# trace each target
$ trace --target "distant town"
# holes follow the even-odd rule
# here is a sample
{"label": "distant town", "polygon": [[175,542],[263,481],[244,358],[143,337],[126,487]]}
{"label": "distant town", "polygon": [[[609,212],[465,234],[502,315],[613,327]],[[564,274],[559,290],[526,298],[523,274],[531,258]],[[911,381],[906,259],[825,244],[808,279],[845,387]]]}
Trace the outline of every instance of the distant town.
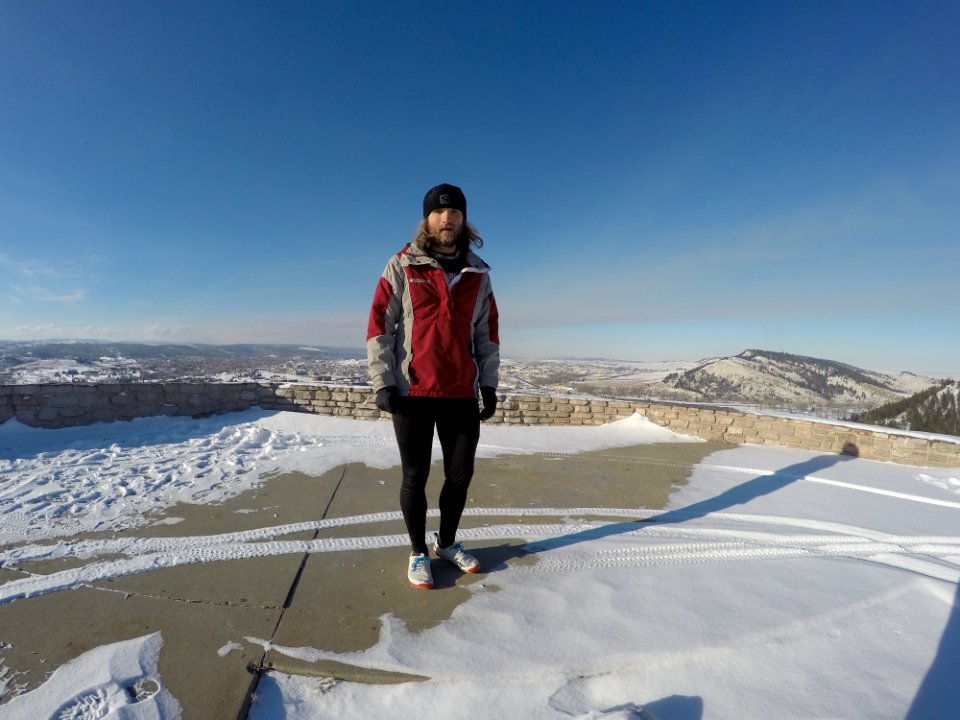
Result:
{"label": "distant town", "polygon": [[[358,349],[276,345],[161,345],[64,341],[31,343],[0,342],[0,384],[25,385],[60,383],[211,382],[268,382],[317,383],[351,386],[369,386],[365,353]],[[501,367],[501,391],[506,392],[537,392],[606,394],[604,388],[614,381],[638,387],[692,367],[694,362],[645,362],[577,359],[533,360],[503,359]]]}
{"label": "distant town", "polygon": [[352,385],[366,385],[366,361],[358,352],[342,351],[281,346],[239,346],[107,344],[85,343],[0,344],[0,384],[14,384],[136,382],[319,382]]}

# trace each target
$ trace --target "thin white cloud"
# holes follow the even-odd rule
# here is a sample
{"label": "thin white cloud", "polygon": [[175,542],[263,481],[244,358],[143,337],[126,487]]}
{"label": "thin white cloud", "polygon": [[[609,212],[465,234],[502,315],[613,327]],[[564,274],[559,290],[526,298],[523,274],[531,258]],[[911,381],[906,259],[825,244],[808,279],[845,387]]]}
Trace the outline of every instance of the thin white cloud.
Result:
{"label": "thin white cloud", "polygon": [[363,312],[306,317],[272,317],[268,316],[232,318],[208,322],[185,324],[173,323],[155,324],[138,329],[144,339],[192,342],[227,343],[313,343],[322,345],[363,348],[365,342],[366,316]]}
{"label": "thin white cloud", "polygon": [[28,340],[48,338],[58,336],[62,336],[62,328],[52,323],[47,324],[25,325],[20,325],[8,327],[0,325],[0,338],[11,340],[28,339]]}
{"label": "thin white cloud", "polygon": [[[659,237],[637,237],[637,243],[614,254],[589,253],[577,258],[577,270],[571,270],[569,257],[547,258],[534,272],[495,283],[503,321],[522,328],[716,320],[751,322],[772,318],[813,318],[937,311],[955,305],[960,296],[951,275],[958,251],[925,226],[915,227],[889,210],[890,205],[915,207],[914,197],[901,198],[883,186],[847,202],[835,201],[734,224],[693,225]],[[917,285],[917,277],[924,277],[922,292]]]}
{"label": "thin white cloud", "polygon": [[59,291],[35,285],[31,286],[11,286],[7,296],[20,305],[24,300],[39,303],[48,303],[70,305],[78,304],[86,300],[87,295],[85,288],[75,288],[65,291]]}
{"label": "thin white cloud", "polygon": [[15,258],[6,253],[0,253],[0,267],[9,272],[26,279],[43,278],[66,279],[79,277],[80,273],[71,261],[62,259],[54,262],[32,259]]}
{"label": "thin white cloud", "polygon": [[14,258],[9,253],[0,253],[0,268],[8,279],[8,284],[4,289],[3,297],[7,302],[20,306],[32,304],[75,305],[85,302],[87,298],[87,289],[76,284],[76,279],[82,275],[68,261],[51,263],[29,259]]}
{"label": "thin white cloud", "polygon": [[15,339],[36,339],[45,337],[80,338],[94,338],[117,341],[226,344],[243,343],[311,344],[362,349],[365,343],[366,313],[357,313],[297,318],[267,316],[226,318],[187,322],[180,318],[150,318],[143,324],[132,323],[128,317],[111,322],[106,318],[99,318],[101,324],[69,325],[61,324],[4,326],[0,321],[0,337]]}

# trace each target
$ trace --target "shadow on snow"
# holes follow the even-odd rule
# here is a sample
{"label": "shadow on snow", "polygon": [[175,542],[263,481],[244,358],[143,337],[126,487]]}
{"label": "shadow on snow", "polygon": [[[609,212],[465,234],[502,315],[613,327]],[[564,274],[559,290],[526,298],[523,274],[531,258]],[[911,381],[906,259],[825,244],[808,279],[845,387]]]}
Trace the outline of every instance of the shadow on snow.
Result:
{"label": "shadow on snow", "polygon": [[[664,512],[648,519],[609,524],[580,532],[523,545],[506,545],[474,551],[485,567],[500,568],[505,567],[509,559],[569,546],[582,542],[618,535],[637,530],[650,523],[663,524],[681,523],[748,503],[753,500],[778,491],[797,481],[839,463],[855,458],[858,454],[856,446],[848,443],[842,454],[817,456],[809,460],[786,467],[772,474],[757,477],[715,496],[679,509]],[[702,720],[704,710],[702,698],[694,696],[672,696],[641,706],[629,706],[630,712],[626,712],[627,706],[614,709],[625,712],[620,717],[641,720],[652,718],[659,720]],[[943,681],[934,683],[941,690],[954,687],[945,678],[948,667],[956,667],[958,643],[955,639],[949,656],[944,658],[942,667]],[[958,617],[955,608],[954,623]]]}
{"label": "shadow on snow", "polygon": [[[858,455],[857,448],[851,444],[844,448],[843,454],[818,456],[809,460],[786,467],[768,476],[761,476],[729,489],[718,495],[675,510],[667,511],[648,519],[609,524],[569,535],[557,537],[527,545],[523,554],[532,554],[569,546],[582,542],[624,534],[638,529],[649,523],[664,524],[677,524],[747,504],[753,500],[778,491],[802,479],[839,463],[852,459]],[[933,718],[954,717],[960,700],[960,683],[957,678],[957,670],[960,666],[960,584],[957,592],[935,656],[913,700],[905,720],[929,720]],[[676,702],[678,698],[667,698],[655,711],[655,717],[673,720],[698,720],[702,715],[702,708],[690,703],[691,698],[682,698],[683,702]],[[503,547],[502,554],[506,556],[516,549]],[[656,704],[646,706],[653,712]],[[506,557],[498,558],[503,563]]]}
{"label": "shadow on snow", "polygon": [[960,680],[957,675],[960,664],[960,584],[958,589],[934,659],[921,684],[906,716],[906,720],[929,720],[935,718],[957,717],[958,707],[960,703]]}
{"label": "shadow on snow", "polygon": [[652,523],[661,525],[682,523],[714,513],[721,512],[737,506],[744,505],[757,498],[774,493],[799,480],[839,463],[855,458],[858,454],[856,446],[849,444],[844,449],[844,453],[837,455],[823,455],[783,468],[770,475],[760,476],[729,489],[718,495],[692,504],[686,507],[664,512],[647,519],[613,523],[580,532],[532,543],[526,548],[531,554],[565,547],[586,541],[609,537],[630,532]]}

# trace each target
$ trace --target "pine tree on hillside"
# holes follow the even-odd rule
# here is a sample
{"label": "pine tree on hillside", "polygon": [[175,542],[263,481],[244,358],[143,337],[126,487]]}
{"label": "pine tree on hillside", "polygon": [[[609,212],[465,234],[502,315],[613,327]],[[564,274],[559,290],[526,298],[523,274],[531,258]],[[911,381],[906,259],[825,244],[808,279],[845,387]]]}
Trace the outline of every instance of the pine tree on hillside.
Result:
{"label": "pine tree on hillside", "polygon": [[856,416],[852,419],[859,422],[908,430],[960,436],[960,402],[958,398],[960,387],[955,381],[946,381],[905,399],[890,403]]}

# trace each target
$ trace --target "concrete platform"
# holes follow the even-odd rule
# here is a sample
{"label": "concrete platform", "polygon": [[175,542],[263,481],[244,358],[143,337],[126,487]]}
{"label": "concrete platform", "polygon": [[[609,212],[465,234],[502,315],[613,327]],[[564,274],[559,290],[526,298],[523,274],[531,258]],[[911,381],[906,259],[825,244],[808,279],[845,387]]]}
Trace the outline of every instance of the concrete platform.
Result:
{"label": "concrete platform", "polygon": [[[2,653],[6,669],[29,688],[38,687],[56,667],[92,648],[161,630],[164,642],[159,667],[162,682],[182,705],[184,720],[236,720],[243,717],[260,672],[275,670],[369,682],[404,682],[417,678],[379,673],[335,663],[315,663],[293,659],[244,638],[257,638],[277,645],[343,652],[366,649],[377,643],[381,616],[392,612],[416,632],[444,622],[471,593],[468,586],[478,582],[495,589],[497,570],[515,563],[537,562],[521,541],[498,541],[487,546],[468,544],[484,566],[481,573],[463,576],[444,562],[433,563],[436,587],[430,591],[411,588],[405,578],[406,548],[291,554],[172,567],[0,605],[0,639],[12,646]],[[467,507],[558,508],[594,507],[662,509],[673,487],[684,482],[693,466],[704,456],[726,446],[706,443],[645,445],[569,456],[528,455],[479,460]],[[249,530],[327,518],[347,517],[398,510],[399,469],[380,470],[353,463],[317,477],[293,473],[266,479],[262,486],[219,505],[181,505],[171,508],[165,517],[183,519],[175,524],[158,523],[123,534],[138,537],[191,537]],[[283,539],[375,536],[406,533],[401,521],[387,521],[288,536]],[[8,581],[29,573],[52,573],[80,561],[35,563],[0,570],[0,580]],[[443,469],[436,463],[427,489],[431,507],[436,507]],[[489,518],[464,516],[462,528],[489,523]],[[218,652],[229,643],[241,643],[243,651]],[[500,517],[497,522],[523,522],[523,518]]]}

